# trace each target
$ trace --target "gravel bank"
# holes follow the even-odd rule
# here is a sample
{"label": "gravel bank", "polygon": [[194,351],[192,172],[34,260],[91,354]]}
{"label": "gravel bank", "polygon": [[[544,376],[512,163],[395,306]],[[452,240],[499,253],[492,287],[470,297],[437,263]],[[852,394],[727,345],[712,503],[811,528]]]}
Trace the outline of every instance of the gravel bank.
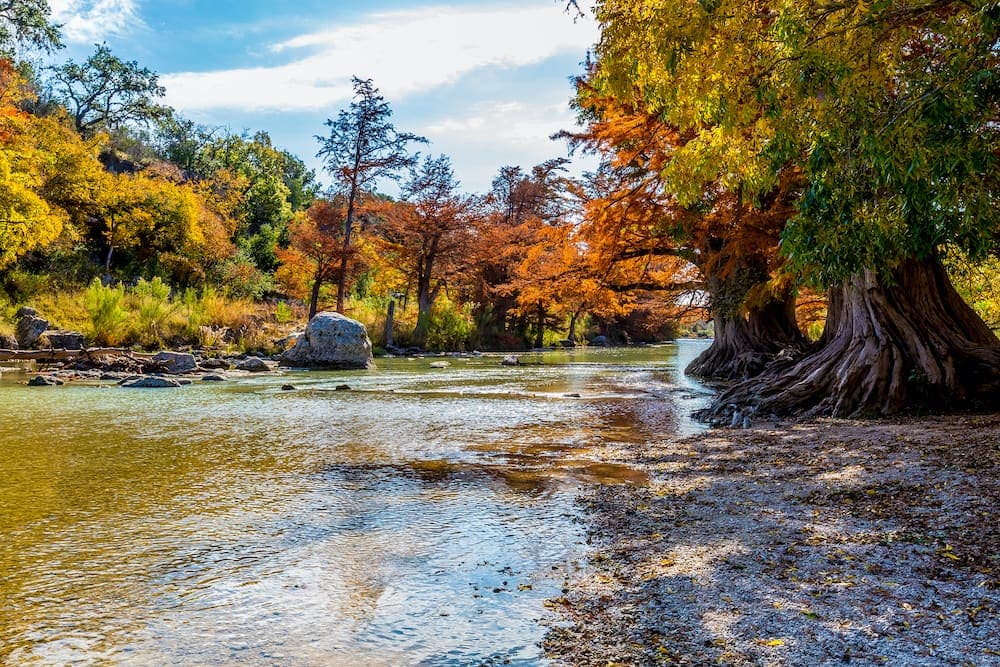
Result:
{"label": "gravel bank", "polygon": [[588,665],[704,664],[749,665],[881,664],[900,665],[1000,665],[1000,418],[1000,414],[871,422],[832,420],[764,426],[746,431],[715,430],[697,437],[606,451],[607,460],[642,467],[652,476],[649,486],[602,487],[582,499],[591,521],[591,563],[560,598],[548,601],[560,620],[552,624],[544,647],[557,664]]}

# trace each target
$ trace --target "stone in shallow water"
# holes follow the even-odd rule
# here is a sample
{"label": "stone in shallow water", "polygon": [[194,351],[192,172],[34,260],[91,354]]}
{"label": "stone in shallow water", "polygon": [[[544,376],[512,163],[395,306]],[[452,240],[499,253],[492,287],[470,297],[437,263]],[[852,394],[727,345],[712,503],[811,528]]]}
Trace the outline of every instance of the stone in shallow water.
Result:
{"label": "stone in shallow water", "polygon": [[34,387],[43,386],[56,386],[63,385],[64,381],[58,378],[47,376],[38,375],[29,381],[27,384]]}
{"label": "stone in shallow water", "polygon": [[177,388],[181,386],[181,382],[168,378],[152,376],[146,376],[148,377],[134,378],[124,381],[121,386],[128,388]]}
{"label": "stone in shallow water", "polygon": [[225,382],[226,378],[221,375],[212,374],[210,375],[206,375],[200,379],[204,382]]}

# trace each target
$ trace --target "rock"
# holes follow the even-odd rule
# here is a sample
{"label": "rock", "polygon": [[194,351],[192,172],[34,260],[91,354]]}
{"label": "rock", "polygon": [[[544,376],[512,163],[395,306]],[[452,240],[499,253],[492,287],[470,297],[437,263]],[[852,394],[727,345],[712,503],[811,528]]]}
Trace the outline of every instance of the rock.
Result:
{"label": "rock", "polygon": [[46,330],[39,338],[38,343],[44,341],[44,347],[54,349],[79,350],[85,349],[85,341],[84,336],[81,332],[60,330]]}
{"label": "rock", "polygon": [[346,384],[342,384],[335,387],[335,391],[351,391],[351,387]]}
{"label": "rock", "polygon": [[281,386],[281,391],[292,391],[296,390],[296,386],[289,384],[285,384]]}
{"label": "rock", "polygon": [[98,379],[102,381],[120,381],[125,377],[124,374],[117,372],[105,372],[100,375]]}
{"label": "rock", "polygon": [[0,349],[13,350],[18,349],[18,344],[16,338],[13,336],[5,334],[0,334]]}
{"label": "rock", "polygon": [[602,347],[606,347],[611,346],[607,337],[602,335],[598,335],[591,339],[590,344],[591,346]]}
{"label": "rock", "polygon": [[271,366],[266,362],[258,357],[249,357],[236,364],[236,370],[245,371],[254,373],[269,372],[273,370]]}
{"label": "rock", "polygon": [[565,396],[563,397],[570,398],[581,398],[581,394],[577,393],[568,393],[563,395]]}
{"label": "rock", "polygon": [[[15,335],[20,348],[25,349],[31,349],[36,344],[38,340],[49,328],[49,322],[46,320],[35,315],[26,315],[17,320]],[[32,311],[32,309],[20,309],[23,311]]]}
{"label": "rock", "polygon": [[228,370],[231,368],[231,364],[227,360],[219,358],[210,358],[206,359],[203,359],[200,363],[201,368],[212,370]]}
{"label": "rock", "polygon": [[205,375],[200,379],[204,382],[225,382],[226,378],[224,376],[213,374],[209,375]]}
{"label": "rock", "polygon": [[39,313],[36,309],[26,306],[21,306],[16,312],[14,316],[15,321],[29,317],[40,317]]}
{"label": "rock", "polygon": [[152,358],[151,362],[162,368],[164,373],[173,374],[180,374],[195,371],[199,367],[193,354],[167,351],[161,351]]}
{"label": "rock", "polygon": [[153,376],[147,376],[138,378],[132,378],[124,381],[121,386],[128,388],[178,388],[182,385],[179,381],[168,378]]}
{"label": "rock", "polygon": [[281,355],[281,365],[334,369],[371,369],[375,367],[370,339],[363,324],[335,312],[321,312],[311,319],[306,330],[293,347]]}
{"label": "rock", "polygon": [[27,384],[34,387],[43,386],[59,386],[64,384],[63,380],[58,378],[47,376],[38,375],[29,381]]}
{"label": "rock", "polygon": [[576,344],[574,341],[566,339],[568,340],[563,340],[559,341],[560,346],[564,348],[575,348]]}
{"label": "rock", "polygon": [[518,356],[514,355],[507,355],[502,358],[500,364],[506,366],[516,366],[520,365],[520,360]]}
{"label": "rock", "polygon": [[444,369],[449,367],[450,363],[446,361],[438,361],[434,362],[431,362],[429,366],[433,369]]}

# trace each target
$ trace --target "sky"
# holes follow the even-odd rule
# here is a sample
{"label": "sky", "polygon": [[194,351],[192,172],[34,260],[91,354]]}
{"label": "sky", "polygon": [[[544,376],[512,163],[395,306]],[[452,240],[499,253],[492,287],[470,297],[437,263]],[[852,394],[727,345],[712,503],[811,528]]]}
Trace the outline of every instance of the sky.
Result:
{"label": "sky", "polygon": [[[501,165],[518,165],[527,169],[545,160],[566,155],[565,143],[548,139],[555,131],[574,127],[571,78],[582,71],[582,63],[599,32],[590,18],[574,19],[559,0],[414,1],[384,0],[49,0],[55,22],[61,23],[66,48],[52,56],[55,62],[86,59],[96,43],[105,42],[117,56],[157,71],[167,91],[165,102],[199,124],[228,127],[232,132],[267,130],[275,144],[298,155],[323,178],[315,135],[325,134],[324,121],[351,103],[351,77],[372,78],[392,107],[397,129],[427,137],[432,142],[421,152],[450,155],[457,178],[467,192],[485,191]],[[575,172],[593,165],[577,160]]]}

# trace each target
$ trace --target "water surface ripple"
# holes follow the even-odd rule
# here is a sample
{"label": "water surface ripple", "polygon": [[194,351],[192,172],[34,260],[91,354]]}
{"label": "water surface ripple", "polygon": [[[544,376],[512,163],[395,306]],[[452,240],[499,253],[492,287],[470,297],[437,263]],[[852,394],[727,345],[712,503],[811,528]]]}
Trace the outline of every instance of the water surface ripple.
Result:
{"label": "water surface ripple", "polygon": [[[502,368],[495,357],[454,359],[446,370],[429,369],[429,360],[384,359],[375,373],[291,373],[166,391],[79,385],[48,388],[25,388],[25,374],[5,372],[0,380],[0,645],[0,662],[12,664],[301,665],[330,664],[537,664],[546,599],[556,595],[584,552],[584,528],[572,501],[580,483],[642,483],[642,472],[599,462],[594,449],[606,443],[631,443],[698,428],[686,415],[704,401],[705,389],[683,378],[679,370],[705,343],[682,343],[630,350],[575,351],[522,356],[525,367]],[[298,390],[280,391],[290,381]]]}

